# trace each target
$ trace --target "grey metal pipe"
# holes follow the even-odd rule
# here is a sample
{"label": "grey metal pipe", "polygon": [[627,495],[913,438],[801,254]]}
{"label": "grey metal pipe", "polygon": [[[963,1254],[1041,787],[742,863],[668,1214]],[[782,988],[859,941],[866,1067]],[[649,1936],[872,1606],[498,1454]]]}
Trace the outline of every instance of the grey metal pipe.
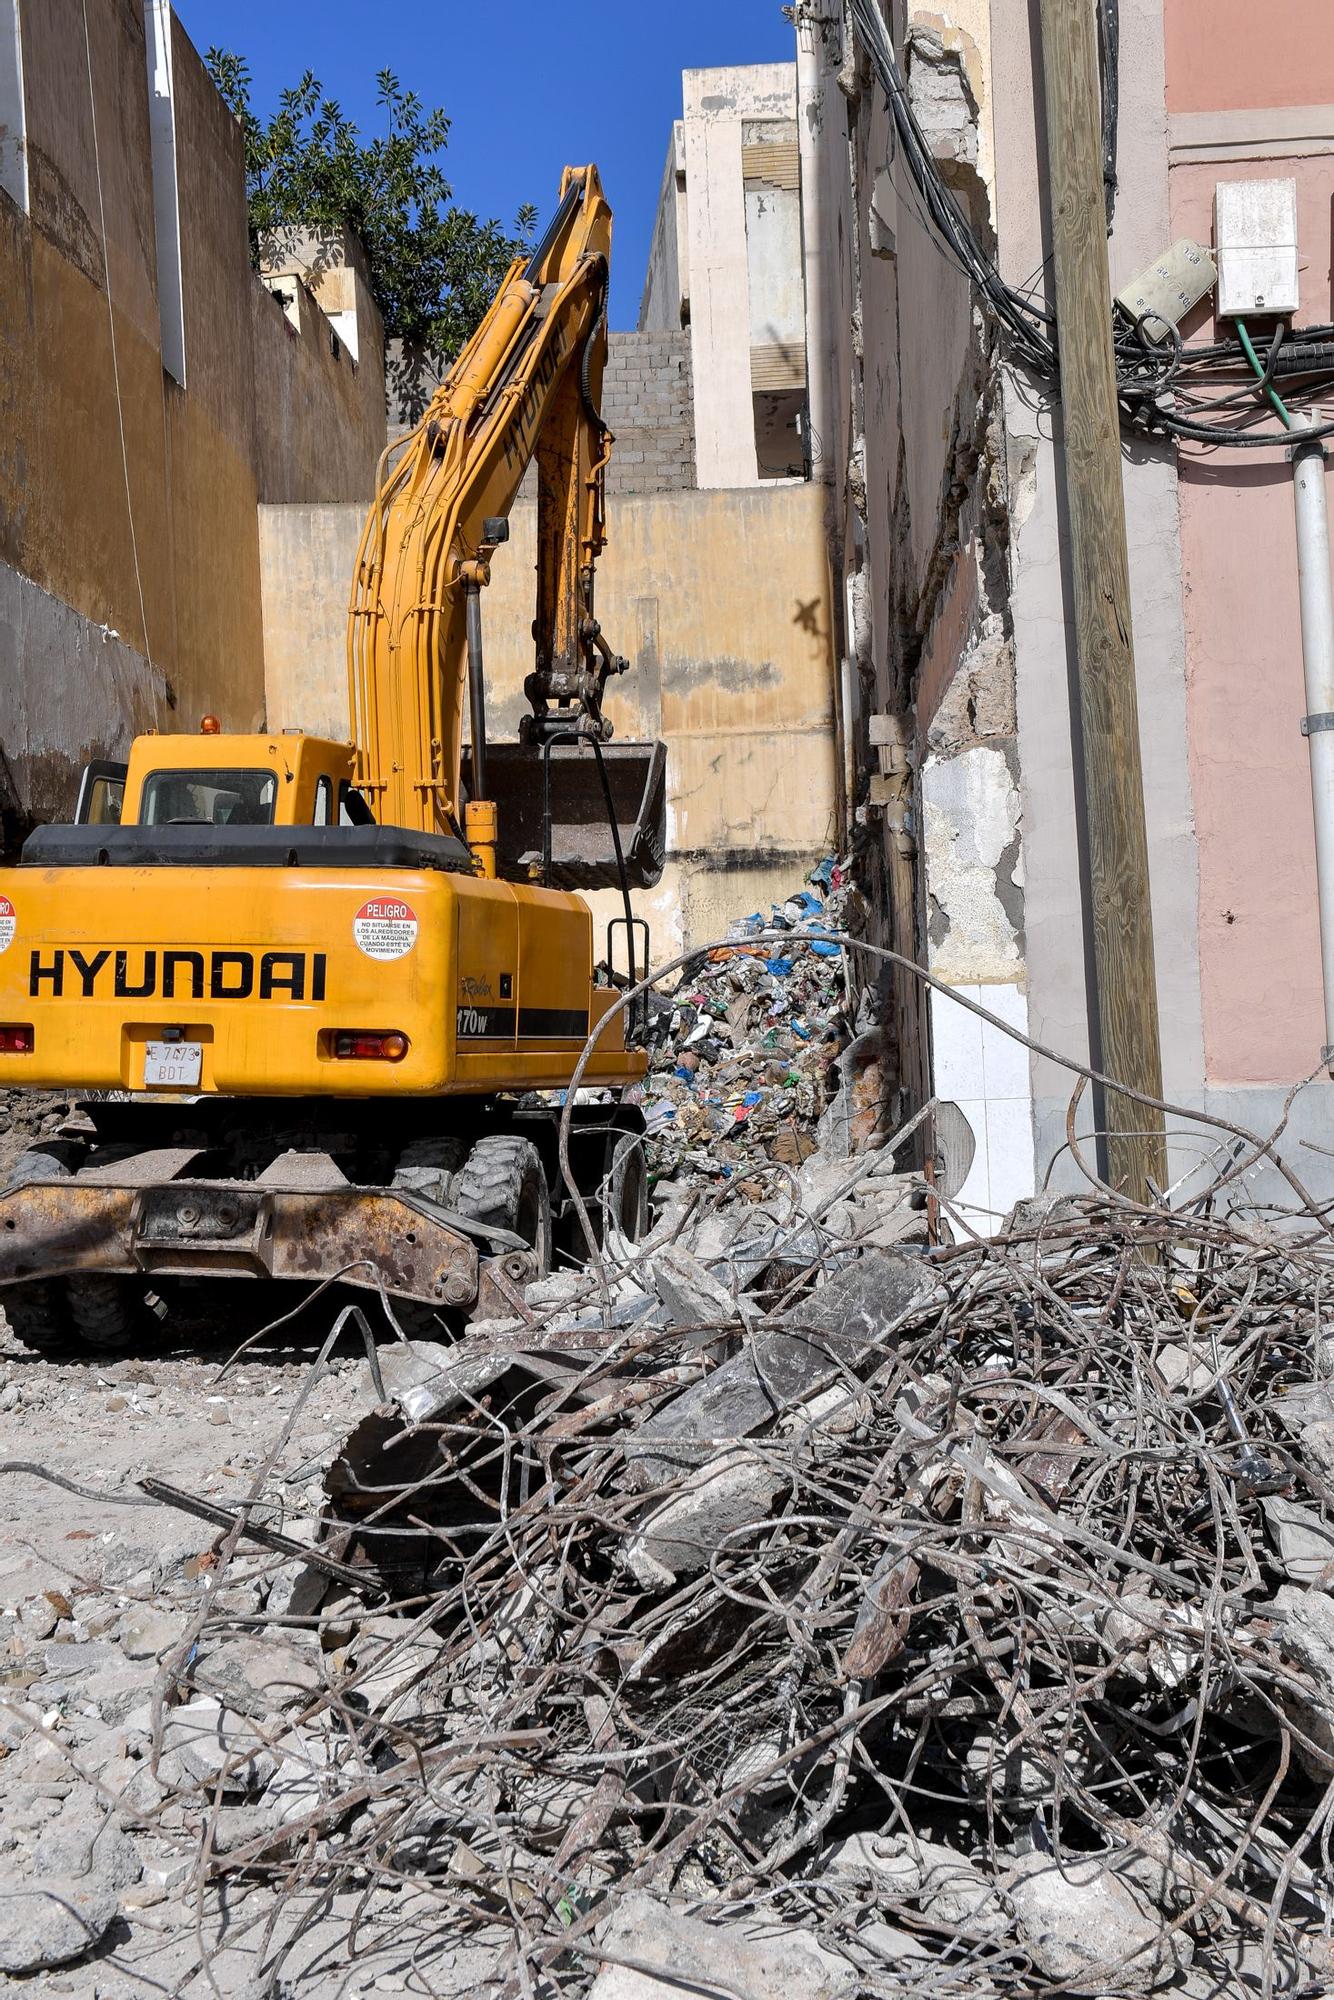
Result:
{"label": "grey metal pipe", "polygon": [[475,800],[487,799],[485,696],[480,585],[469,581],[465,586],[471,744],[472,795]]}
{"label": "grey metal pipe", "polygon": [[838,48],[841,11],[832,0],[801,0],[795,11],[798,133],[807,371],[806,450],[812,481],[828,483],[833,478],[833,391],[834,342],[831,330],[829,289],[836,281],[828,246],[833,239],[826,212],[828,163],[824,158],[827,79],[836,65],[830,58],[830,44]]}
{"label": "grey metal pipe", "polygon": [[[1308,741],[1312,790],[1326,1036],[1325,1061],[1334,1065],[1334,595],[1331,588],[1330,550],[1324,447],[1318,439],[1303,440],[1297,434],[1292,447],[1306,709],[1302,730]],[[1304,413],[1294,416],[1294,431],[1312,427],[1314,420]]]}

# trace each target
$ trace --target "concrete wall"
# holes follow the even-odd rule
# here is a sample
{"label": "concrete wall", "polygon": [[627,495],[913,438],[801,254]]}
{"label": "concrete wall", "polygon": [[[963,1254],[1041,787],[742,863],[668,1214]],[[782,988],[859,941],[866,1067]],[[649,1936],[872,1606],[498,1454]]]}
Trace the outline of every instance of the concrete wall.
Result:
{"label": "concrete wall", "polygon": [[684,124],[675,120],[662,181],[638,323],[640,331],[676,331],[689,322],[688,241]]}
{"label": "concrete wall", "polygon": [[750,345],[750,296],[742,151],[746,122],[796,119],[795,65],[771,64],[739,68],[685,71],[683,81],[690,328],[694,374],[697,476],[701,488],[744,487],[758,482]]}
{"label": "concrete wall", "polygon": [[[70,810],[78,768],[88,751],[142,726],[191,724],[207,709],[241,729],[260,722],[264,706],[257,500],[267,492],[330,499],[368,492],[384,424],[375,348],[361,369],[329,350],[327,323],[291,336],[250,267],[240,134],[179,24],[173,21],[171,52],[186,386],[164,371],[143,7],[126,0],[89,0],[87,14],[93,93],[90,101],[81,0],[21,0],[29,212],[0,190],[0,560],[9,568],[0,633],[4,814],[12,837],[34,818]],[[118,662],[113,678],[87,671],[92,658]]]}
{"label": "concrete wall", "polygon": [[[835,793],[829,588],[820,493],[803,486],[736,493],[685,493],[623,498],[611,512],[609,546],[598,570],[597,611],[610,639],[634,664],[607,700],[618,741],[661,736],[668,745],[670,862],[661,887],[641,902],[653,925],[657,956],[720,933],[730,921],[787,894],[834,841]],[[268,705],[272,723],[346,735],[344,625],[349,583],[362,517],[354,508],[265,507],[261,512]],[[511,516],[511,541],[498,553],[484,603],[489,730],[512,739],[525,708],[522,681],[531,668],[532,577],[535,563],[535,508],[520,504]]]}

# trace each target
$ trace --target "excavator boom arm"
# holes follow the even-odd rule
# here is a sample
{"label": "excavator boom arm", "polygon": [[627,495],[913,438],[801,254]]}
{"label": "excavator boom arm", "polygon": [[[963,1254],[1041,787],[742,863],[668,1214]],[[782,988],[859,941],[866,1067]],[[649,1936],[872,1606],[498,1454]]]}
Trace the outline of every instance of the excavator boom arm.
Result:
{"label": "excavator boom arm", "polygon": [[469,683],[469,598],[473,613],[472,658],[480,660],[477,595],[489,580],[490,559],[531,461],[538,462],[538,566],[535,668],[526,685],[538,738],[545,724],[595,733],[602,685],[612,662],[593,616],[593,573],[604,539],[604,474],[611,441],[598,413],[605,354],[611,216],[595,166],[565,169],[557,214],[530,258],[515,262],[487,314],[435,394],[411,437],[387,450],[355,566],[348,635],[349,693],[359,782],[380,821],[430,833],[460,831],[464,819],[461,774],[464,696]]}

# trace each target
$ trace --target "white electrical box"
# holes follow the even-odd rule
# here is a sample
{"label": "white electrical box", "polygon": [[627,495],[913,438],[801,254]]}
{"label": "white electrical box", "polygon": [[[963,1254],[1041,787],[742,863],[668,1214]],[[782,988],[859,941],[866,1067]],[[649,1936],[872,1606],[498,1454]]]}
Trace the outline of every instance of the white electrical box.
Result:
{"label": "white electrical box", "polygon": [[1188,239],[1181,239],[1164,252],[1151,267],[1141,272],[1117,293],[1117,301],[1134,321],[1144,320],[1149,339],[1162,339],[1162,328],[1179,325],[1188,312],[1213,288],[1217,276],[1214,262],[1208,250]]}
{"label": "white electrical box", "polygon": [[1218,315],[1243,317],[1248,314],[1293,315],[1299,307],[1297,211],[1295,179],[1221,182],[1215,186],[1215,236],[1218,273]]}

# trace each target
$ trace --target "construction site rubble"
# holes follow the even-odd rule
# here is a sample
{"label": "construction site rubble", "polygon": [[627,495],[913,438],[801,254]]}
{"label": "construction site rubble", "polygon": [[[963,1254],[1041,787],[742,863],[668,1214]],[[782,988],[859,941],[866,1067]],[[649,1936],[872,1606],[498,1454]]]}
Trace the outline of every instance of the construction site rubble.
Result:
{"label": "construction site rubble", "polygon": [[[942,1996],[1322,1994],[1334,1980],[1334,1596],[1334,1348],[1326,1330],[1331,1248],[1323,1217],[1238,1208],[1235,1149],[1214,1190],[1174,1211],[1136,1206],[1104,1190],[1023,1204],[992,1239],[977,1240],[915,1164],[911,1135],[849,1155],[815,1144],[824,1104],[812,1100],[675,1155],[648,1236],[526,1286],[513,1316],[376,1347],[347,1307],[313,1361],[281,1353],[281,1398],[238,1439],[225,1501],[148,1480],[178,1541],[171,1558],[127,1574],[77,1553],[81,1581],[7,1607],[0,1713],[0,1966],[13,1982],[56,1973],[69,1994],[394,1992],[677,2000],[683,1990],[753,2000]],[[744,947],[687,980],[668,1049],[737,1002],[771,1008]],[[794,932],[792,983],[813,1043],[846,1008],[840,964]],[[733,1057],[703,1056],[672,1103],[701,1111],[699,1073],[749,1061],[756,1028],[738,1008]],[[78,1502],[91,1543],[120,1504],[150,1504],[130,1477]],[[216,1377],[238,1426],[256,1348]],[[156,1363],[134,1362],[96,1392],[148,1396]],[[35,1459],[0,1462],[12,1485],[53,1476]],[[794,1160],[771,1151],[788,1130],[811,1148]]]}

